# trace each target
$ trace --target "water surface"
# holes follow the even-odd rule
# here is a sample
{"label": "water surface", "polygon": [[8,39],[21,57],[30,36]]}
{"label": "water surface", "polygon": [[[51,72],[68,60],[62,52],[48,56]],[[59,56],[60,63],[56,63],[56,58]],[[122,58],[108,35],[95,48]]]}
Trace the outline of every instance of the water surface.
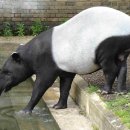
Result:
{"label": "water surface", "polygon": [[32,115],[25,115],[19,114],[19,111],[23,109],[27,104],[30,98],[32,90],[32,85],[33,83],[31,79],[28,79],[28,80],[15,87],[9,92],[5,94],[2,94],[1,98],[0,96],[0,130],[59,130],[59,128],[51,114],[46,106],[46,105],[42,99],[33,111]]}

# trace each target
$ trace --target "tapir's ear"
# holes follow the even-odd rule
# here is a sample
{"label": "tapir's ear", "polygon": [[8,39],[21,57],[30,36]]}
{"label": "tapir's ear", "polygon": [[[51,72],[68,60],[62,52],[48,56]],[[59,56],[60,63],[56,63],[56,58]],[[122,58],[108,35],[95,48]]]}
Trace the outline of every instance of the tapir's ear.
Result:
{"label": "tapir's ear", "polygon": [[12,56],[13,60],[17,62],[20,62],[21,60],[20,54],[16,52],[13,52],[11,56]]}

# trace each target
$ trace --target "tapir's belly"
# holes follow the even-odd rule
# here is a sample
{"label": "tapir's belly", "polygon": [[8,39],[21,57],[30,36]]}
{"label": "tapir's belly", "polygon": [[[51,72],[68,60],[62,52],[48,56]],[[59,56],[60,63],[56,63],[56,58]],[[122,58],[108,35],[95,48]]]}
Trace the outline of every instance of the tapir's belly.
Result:
{"label": "tapir's belly", "polygon": [[75,16],[65,23],[61,25],[56,27],[53,29],[52,44],[52,51],[53,57],[58,67],[66,71],[81,74],[85,74],[93,72],[100,68],[99,67],[99,66],[94,63],[95,57],[95,51],[101,42],[107,38],[114,36],[120,36],[129,35],[130,33],[130,17],[123,13],[116,10],[110,8],[100,7],[94,7],[96,8],[89,9],[82,12]]}

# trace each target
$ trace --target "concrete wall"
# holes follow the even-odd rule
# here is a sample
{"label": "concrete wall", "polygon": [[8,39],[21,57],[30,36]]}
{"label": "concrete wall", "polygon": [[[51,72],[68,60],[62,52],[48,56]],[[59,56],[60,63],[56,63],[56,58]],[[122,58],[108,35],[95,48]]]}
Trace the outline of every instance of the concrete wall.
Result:
{"label": "concrete wall", "polygon": [[6,21],[10,21],[14,24],[22,21],[23,22],[28,25],[37,18],[39,18],[43,21],[47,21],[49,23],[55,23],[60,22],[65,20],[63,19],[69,18],[76,14],[82,10],[88,8],[88,7],[97,6],[99,5],[112,7],[123,11],[129,14],[130,14],[130,0],[0,0],[0,24],[1,24]]}

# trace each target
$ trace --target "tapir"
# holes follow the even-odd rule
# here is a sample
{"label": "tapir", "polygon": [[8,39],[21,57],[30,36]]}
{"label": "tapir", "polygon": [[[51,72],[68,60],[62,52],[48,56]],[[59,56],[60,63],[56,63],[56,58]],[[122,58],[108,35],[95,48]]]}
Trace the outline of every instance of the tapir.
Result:
{"label": "tapir", "polygon": [[25,45],[21,45],[17,48],[16,52],[13,52],[4,64],[0,72],[0,93],[9,91],[13,87],[30,77],[34,74],[36,74],[36,81],[35,81],[31,98],[27,106],[23,110],[24,113],[31,113],[33,109],[46,91],[53,83],[58,76],[60,79],[60,97],[58,103],[54,105],[54,109],[60,109],[67,108],[67,100],[71,86],[71,84],[76,74],[89,74],[101,69],[103,70],[105,78],[105,84],[103,88],[102,87],[102,92],[107,94],[111,93],[113,83],[117,77],[118,83],[117,87],[119,92],[125,91],[126,89],[127,58],[129,54],[130,50],[130,16],[124,13],[114,9],[107,7],[92,7],[81,12],[70,19],[66,22],[60,25],[56,26],[41,33],[26,44]]}

